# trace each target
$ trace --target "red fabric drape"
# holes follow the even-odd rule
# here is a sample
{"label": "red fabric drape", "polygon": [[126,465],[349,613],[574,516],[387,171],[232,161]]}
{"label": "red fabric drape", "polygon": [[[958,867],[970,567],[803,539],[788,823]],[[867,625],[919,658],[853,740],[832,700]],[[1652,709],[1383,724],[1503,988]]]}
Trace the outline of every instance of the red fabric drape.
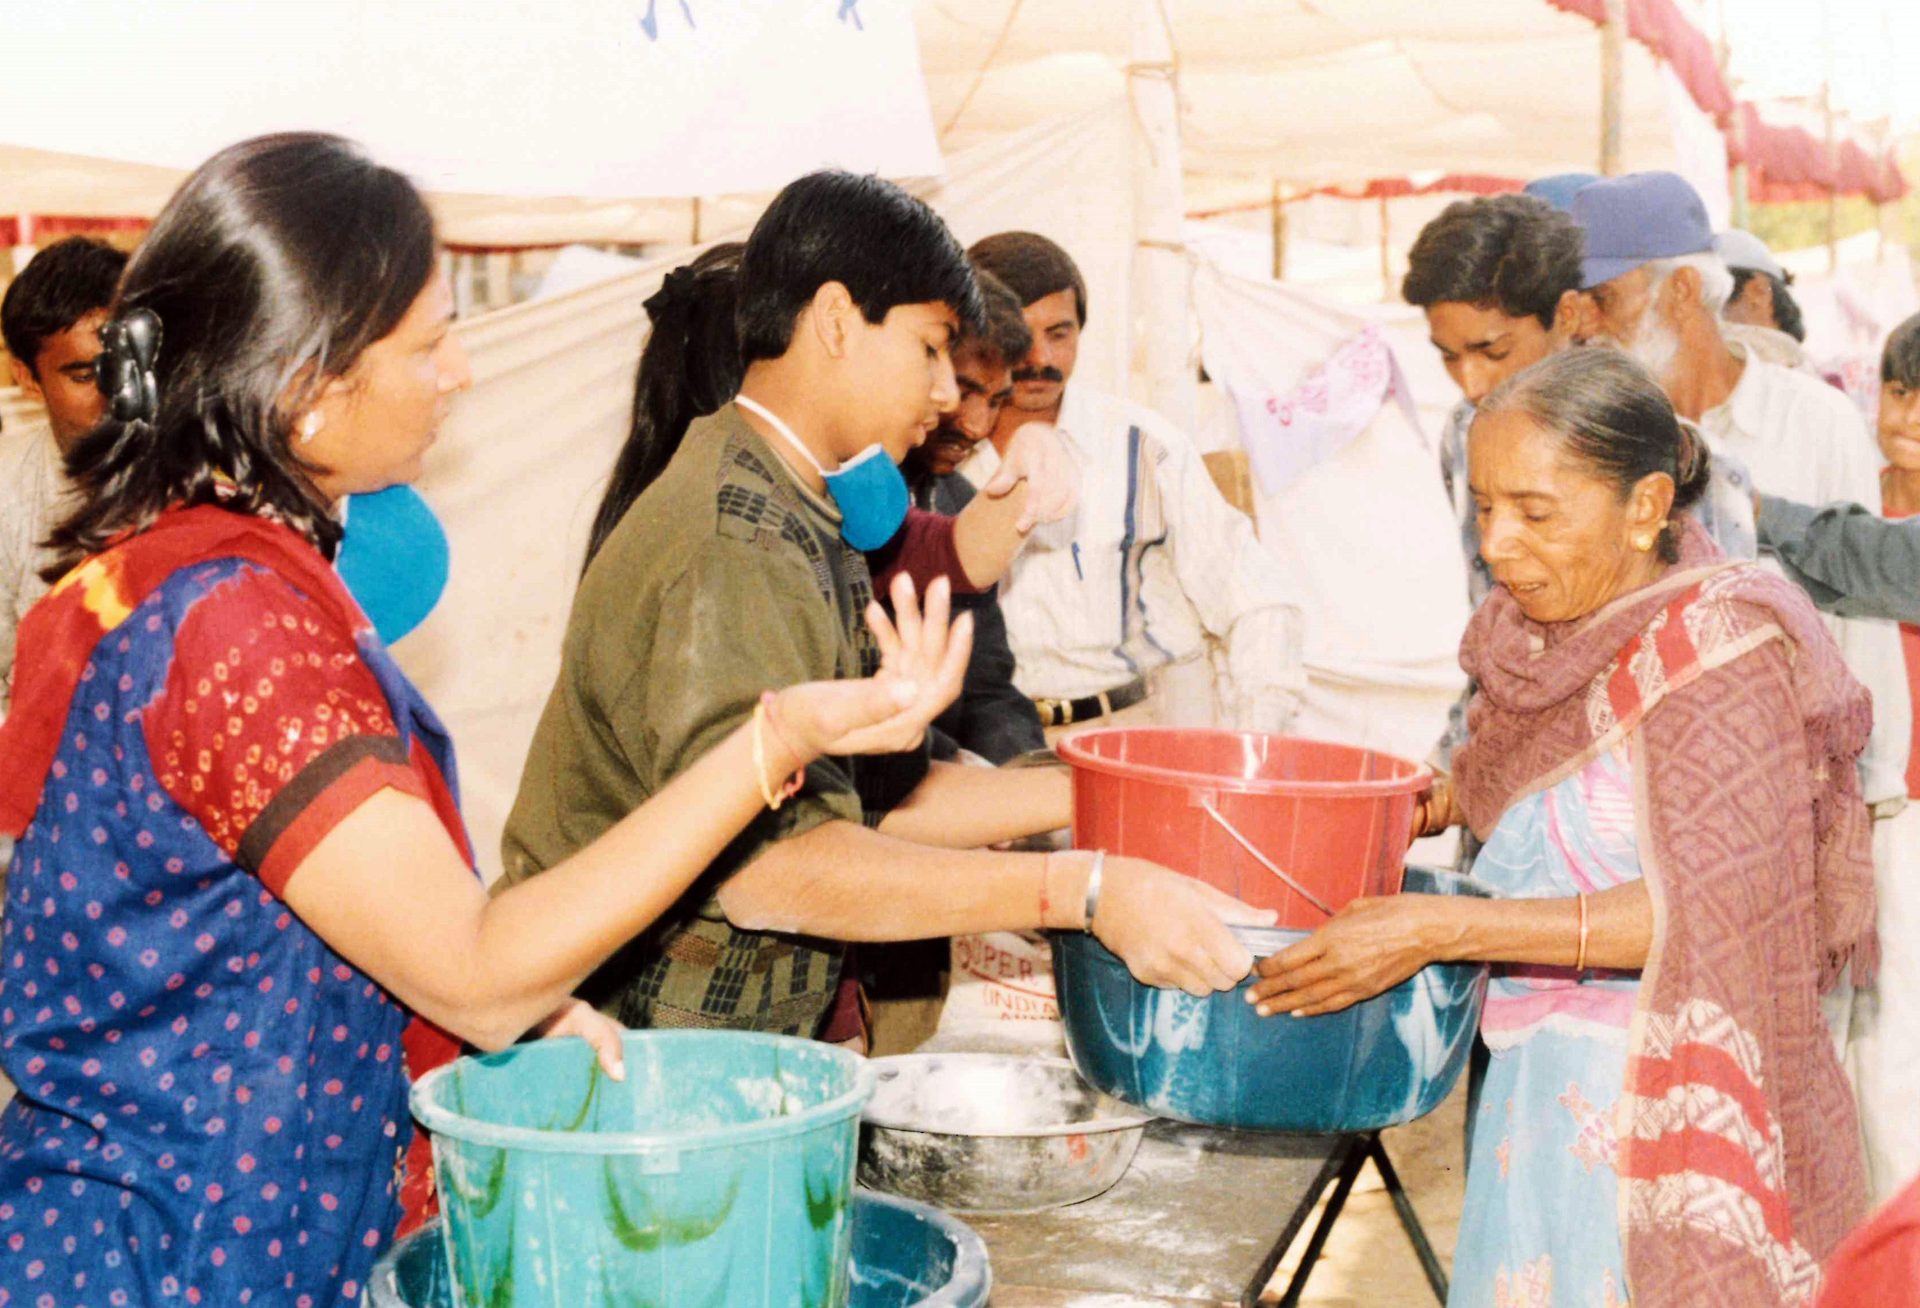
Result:
{"label": "red fabric drape", "polygon": [[[1628,36],[1644,45],[1657,57],[1671,64],[1699,108],[1718,119],[1725,120],[1735,109],[1731,89],[1721,74],[1712,42],[1683,15],[1672,0],[1627,0]],[[1546,0],[1554,7],[1604,25],[1606,0]]]}
{"label": "red fabric drape", "polygon": [[1744,148],[1736,148],[1730,138],[1730,162],[1748,164],[1752,199],[1767,202],[1825,199],[1831,189],[1845,195],[1863,195],[1877,204],[1894,202],[1908,194],[1909,185],[1891,155],[1876,156],[1854,138],[1841,139],[1831,158],[1825,140],[1801,126],[1766,122],[1756,105],[1742,104],[1740,108]]}

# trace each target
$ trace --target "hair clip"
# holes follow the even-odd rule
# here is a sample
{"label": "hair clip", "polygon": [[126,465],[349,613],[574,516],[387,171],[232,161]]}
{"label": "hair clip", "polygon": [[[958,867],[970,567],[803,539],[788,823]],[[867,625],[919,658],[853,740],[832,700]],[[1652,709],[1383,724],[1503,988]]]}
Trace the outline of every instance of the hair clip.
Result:
{"label": "hair clip", "polygon": [[151,422],[157,413],[159,398],[154,368],[163,335],[160,320],[153,310],[141,308],[108,322],[100,331],[102,351],[95,364],[95,383],[107,400],[112,417],[119,422]]}

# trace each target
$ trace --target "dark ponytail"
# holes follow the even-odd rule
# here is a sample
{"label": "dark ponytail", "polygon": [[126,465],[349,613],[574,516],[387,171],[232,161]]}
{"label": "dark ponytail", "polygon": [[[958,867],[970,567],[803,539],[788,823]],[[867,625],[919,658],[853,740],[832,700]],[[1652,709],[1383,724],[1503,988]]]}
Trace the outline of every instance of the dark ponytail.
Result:
{"label": "dark ponytail", "polygon": [[1688,511],[1703,498],[1711,481],[1712,461],[1703,434],[1689,422],[1678,423],[1680,430],[1680,449],[1676,462],[1674,511]]}
{"label": "dark ponytail", "polygon": [[712,246],[689,264],[671,271],[660,289],[644,303],[651,325],[637,368],[629,432],[592,525],[583,572],[633,504],[666,467],[694,419],[713,413],[735,397],[743,374],[735,322],[740,242]]}

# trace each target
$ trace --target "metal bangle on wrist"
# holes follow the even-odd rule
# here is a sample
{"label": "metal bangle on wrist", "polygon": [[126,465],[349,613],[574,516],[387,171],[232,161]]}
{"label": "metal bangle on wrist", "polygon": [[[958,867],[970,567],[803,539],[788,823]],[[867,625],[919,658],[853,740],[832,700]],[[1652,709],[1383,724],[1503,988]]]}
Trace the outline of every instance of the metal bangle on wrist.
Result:
{"label": "metal bangle on wrist", "polygon": [[1082,930],[1091,932],[1099,904],[1106,851],[1096,849],[1093,853],[1093,860],[1086,885],[1084,908],[1084,921]]}

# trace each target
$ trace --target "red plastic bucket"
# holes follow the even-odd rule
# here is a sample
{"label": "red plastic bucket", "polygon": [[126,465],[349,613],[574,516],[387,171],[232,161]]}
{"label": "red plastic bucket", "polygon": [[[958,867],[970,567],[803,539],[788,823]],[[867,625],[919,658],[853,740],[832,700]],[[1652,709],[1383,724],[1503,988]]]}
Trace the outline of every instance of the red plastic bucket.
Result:
{"label": "red plastic bucket", "polygon": [[1149,859],[1206,882],[1255,906],[1276,909],[1280,926],[1313,928],[1355,897],[1399,892],[1415,799],[1430,783],[1429,769],[1394,755],[1327,742],[1231,730],[1168,728],[1090,730],[1062,740],[1058,752],[1073,768],[1075,846]]}

